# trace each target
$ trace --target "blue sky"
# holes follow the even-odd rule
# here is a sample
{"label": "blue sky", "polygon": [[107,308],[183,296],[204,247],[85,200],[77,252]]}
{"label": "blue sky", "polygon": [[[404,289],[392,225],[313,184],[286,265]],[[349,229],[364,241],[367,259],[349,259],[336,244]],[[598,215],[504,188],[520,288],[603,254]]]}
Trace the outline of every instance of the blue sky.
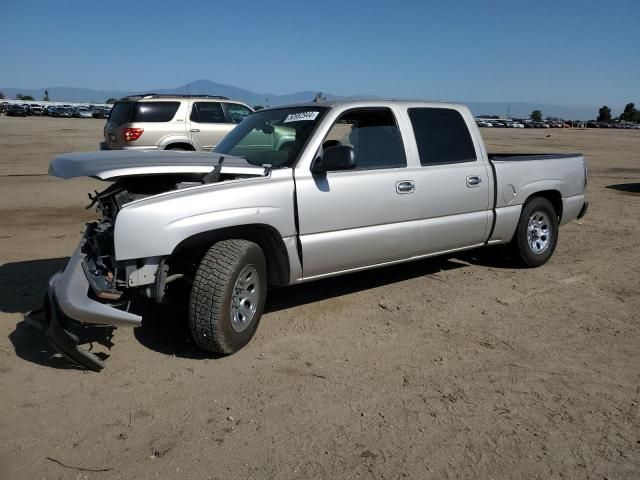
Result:
{"label": "blue sky", "polygon": [[0,0],[0,86],[27,88],[66,86],[129,91],[173,87],[198,79],[208,79],[260,92],[281,94],[304,90],[318,90],[344,95],[355,94],[469,101],[523,101],[579,106],[640,102],[640,0],[437,1],[332,1],[188,1],[178,2],[144,1],[26,1]]}

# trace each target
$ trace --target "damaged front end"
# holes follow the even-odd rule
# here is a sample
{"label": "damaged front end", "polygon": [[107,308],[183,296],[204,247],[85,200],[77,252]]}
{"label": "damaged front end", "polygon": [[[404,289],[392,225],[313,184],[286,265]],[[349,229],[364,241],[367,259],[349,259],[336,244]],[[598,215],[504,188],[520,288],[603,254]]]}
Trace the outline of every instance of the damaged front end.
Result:
{"label": "damaged front end", "polygon": [[[163,256],[121,260],[117,259],[114,241],[116,221],[121,210],[135,201],[173,191],[236,179],[268,175],[266,169],[247,164],[242,158],[231,158],[222,170],[223,156],[211,154],[163,152],[90,152],[79,154],[69,154],[57,157],[51,162],[49,174],[61,178],[88,176],[113,182],[106,190],[89,195],[90,205],[86,208],[95,208],[100,215],[98,220],[87,224],[82,240],[63,271],[56,273],[50,278],[43,309],[47,336],[56,349],[68,359],[91,370],[100,370],[105,366],[101,358],[80,347],[81,336],[73,332],[83,329],[98,327],[109,329],[120,326],[138,327],[143,317],[136,312],[134,299],[140,295],[160,302],[164,300],[167,284],[184,277],[181,272],[172,272]],[[132,234],[145,235],[143,231]]]}
{"label": "damaged front end", "polygon": [[98,371],[105,367],[103,360],[91,352],[79,347],[81,335],[77,333],[85,328],[128,326],[135,327],[141,325],[142,317],[132,310],[133,299],[141,288],[144,295],[161,301],[163,297],[157,293],[161,287],[163,293],[167,280],[167,270],[161,257],[118,262],[114,251],[114,229],[117,215],[124,205],[138,199],[166,191],[167,187],[176,186],[175,182],[164,179],[153,182],[144,182],[140,179],[117,181],[104,191],[89,195],[91,202],[87,208],[95,207],[102,217],[98,220],[87,224],[82,240],[63,271],[50,278],[43,309],[45,316],[48,338],[55,348],[69,360],[91,370]]}
{"label": "damaged front end", "polygon": [[91,203],[87,208],[96,207],[97,212],[101,214],[100,220],[87,224],[82,240],[63,271],[56,274],[50,278],[42,310],[45,316],[47,337],[56,350],[69,360],[90,370],[98,371],[105,367],[103,359],[94,353],[79,347],[83,331],[100,328],[110,337],[113,328],[119,326],[139,326],[142,320],[141,316],[131,311],[131,301],[136,289],[128,289],[128,274],[138,269],[135,265],[120,264],[116,260],[114,248],[114,227],[117,214],[126,203],[153,194],[148,191],[135,193],[125,182],[116,182],[103,191],[90,196]]}
{"label": "damaged front end", "polygon": [[[113,302],[127,300],[127,289],[141,285],[138,270],[146,265],[140,265],[145,261],[117,262],[114,247],[114,235],[115,221],[118,213],[124,205],[133,201],[168,190],[175,187],[175,183],[166,179],[153,181],[146,179],[144,183],[140,181],[118,181],[105,190],[89,196],[91,203],[87,208],[96,207],[97,212],[101,214],[102,219],[87,224],[80,251],[85,255],[82,266],[94,294],[100,299]],[[154,274],[159,264],[159,260],[154,265],[143,268],[149,274]]]}

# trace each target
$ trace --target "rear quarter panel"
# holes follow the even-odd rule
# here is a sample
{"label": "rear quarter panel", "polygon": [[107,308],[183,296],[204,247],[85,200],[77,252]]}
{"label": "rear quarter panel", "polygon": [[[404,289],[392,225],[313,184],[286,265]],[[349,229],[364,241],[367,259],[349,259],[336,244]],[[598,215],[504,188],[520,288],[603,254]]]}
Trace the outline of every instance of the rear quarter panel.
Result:
{"label": "rear quarter panel", "polygon": [[497,191],[496,208],[504,207],[510,205],[521,205],[534,193],[546,190],[557,190],[563,198],[584,194],[584,160],[582,156],[573,157],[544,160],[516,161],[494,161],[496,176]]}
{"label": "rear quarter panel", "polygon": [[575,219],[584,201],[585,173],[584,166],[584,159],[581,155],[575,157],[520,161],[493,161],[496,175],[496,222],[490,243],[506,242],[510,240],[516,228],[522,206],[531,196],[543,191],[559,191],[563,201],[563,211],[562,224]]}

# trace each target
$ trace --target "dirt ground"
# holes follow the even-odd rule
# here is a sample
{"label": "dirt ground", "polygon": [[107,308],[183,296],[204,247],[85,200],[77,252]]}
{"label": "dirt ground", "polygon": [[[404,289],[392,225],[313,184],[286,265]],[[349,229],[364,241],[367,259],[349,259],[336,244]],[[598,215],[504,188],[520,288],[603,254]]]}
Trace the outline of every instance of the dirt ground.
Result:
{"label": "dirt ground", "polygon": [[24,313],[39,306],[48,276],[62,267],[78,242],[84,222],[95,217],[86,207],[86,193],[103,185],[91,180],[64,181],[46,177],[48,162],[56,153],[96,149],[104,121],[79,119],[11,118],[0,117],[0,479],[110,479],[181,478],[198,479],[477,478],[638,479],[640,470],[640,131],[598,130],[482,130],[491,151],[550,152],[583,152],[589,160],[588,216],[563,228],[555,255],[544,268],[517,270],[504,261],[501,249],[481,250],[270,292],[266,313],[251,345],[231,357],[211,358],[188,341],[182,314],[149,318],[141,329],[117,329],[103,373],[83,372],[56,356],[40,334],[22,320]]}

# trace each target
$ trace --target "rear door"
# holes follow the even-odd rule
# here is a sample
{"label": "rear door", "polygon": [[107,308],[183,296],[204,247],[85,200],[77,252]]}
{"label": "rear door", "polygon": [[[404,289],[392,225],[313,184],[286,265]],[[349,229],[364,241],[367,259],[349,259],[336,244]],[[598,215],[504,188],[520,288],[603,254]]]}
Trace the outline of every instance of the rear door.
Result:
{"label": "rear door", "polygon": [[420,254],[430,254],[482,244],[486,239],[490,223],[490,173],[472,136],[461,112],[453,108],[420,108],[408,108],[407,113],[421,167],[413,171],[416,184],[415,196],[422,220],[419,224],[418,235]]}
{"label": "rear door", "polygon": [[229,121],[220,102],[208,101],[193,101],[189,118],[189,134],[193,145],[200,150],[212,150],[222,138],[235,127],[235,123]]}
{"label": "rear door", "polygon": [[338,145],[350,146],[354,149],[357,167],[353,170],[329,172],[322,175],[310,173],[308,166],[299,166],[295,174],[298,207],[299,231],[303,255],[303,277],[308,278],[409,258],[415,254],[415,193],[412,180],[408,171],[406,153],[394,113],[388,107],[351,109],[339,116],[323,140],[323,149]]}

